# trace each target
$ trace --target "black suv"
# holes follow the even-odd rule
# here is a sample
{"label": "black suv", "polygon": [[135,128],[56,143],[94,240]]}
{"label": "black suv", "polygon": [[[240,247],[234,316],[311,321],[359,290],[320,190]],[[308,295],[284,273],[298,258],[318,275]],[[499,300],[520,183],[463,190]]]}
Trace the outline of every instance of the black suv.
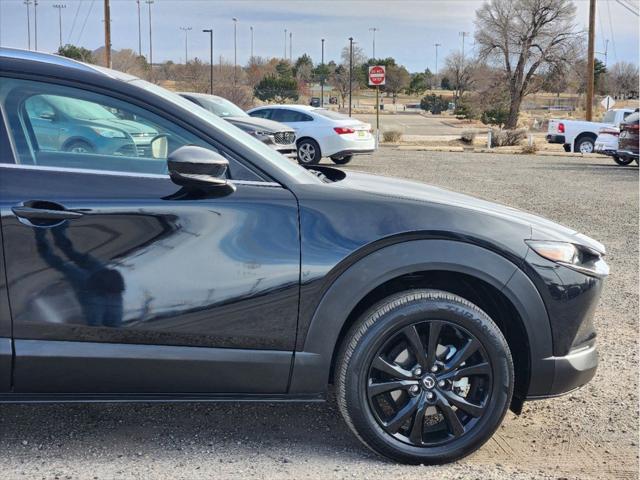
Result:
{"label": "black suv", "polygon": [[[357,437],[376,452],[405,463],[440,463],[455,460],[476,450],[492,436],[509,407],[518,414],[524,401],[559,395],[584,385],[595,373],[597,357],[592,319],[608,269],[601,244],[572,230],[533,215],[424,184],[317,166],[306,170],[216,116],[155,85],[127,75],[49,55],[6,49],[0,51],[0,240],[5,255],[0,257],[0,402],[122,401],[319,400],[334,383],[340,410]],[[118,111],[157,131],[145,156],[44,150],[24,108],[27,99],[41,94],[80,99]]]}

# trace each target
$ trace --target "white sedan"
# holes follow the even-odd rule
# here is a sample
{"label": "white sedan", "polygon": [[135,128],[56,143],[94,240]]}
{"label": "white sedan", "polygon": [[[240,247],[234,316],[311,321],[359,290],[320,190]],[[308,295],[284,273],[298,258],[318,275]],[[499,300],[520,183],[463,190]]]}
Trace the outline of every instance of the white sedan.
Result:
{"label": "white sedan", "polygon": [[248,110],[250,116],[268,119],[283,123],[293,128],[296,132],[298,155],[298,161],[303,164],[317,164],[324,157],[330,157],[335,164],[346,164],[351,160],[354,154],[365,154],[372,153],[375,149],[375,139],[371,132],[371,125],[330,110],[302,105],[269,105]]}
{"label": "white sedan", "polygon": [[618,151],[618,138],[620,133],[620,129],[614,126],[610,126],[599,130],[594,147],[594,152],[602,154],[612,156]]}

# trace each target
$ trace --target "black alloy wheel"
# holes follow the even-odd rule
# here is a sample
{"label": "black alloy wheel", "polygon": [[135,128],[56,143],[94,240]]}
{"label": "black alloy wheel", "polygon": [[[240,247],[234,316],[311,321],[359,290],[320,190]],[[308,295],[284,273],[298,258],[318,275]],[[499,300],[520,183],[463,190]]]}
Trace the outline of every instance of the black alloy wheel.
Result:
{"label": "black alloy wheel", "polygon": [[342,346],[338,358],[335,377],[338,404],[346,422],[362,442],[375,452],[400,462],[418,464],[436,464],[454,461],[477,450],[498,428],[510,404],[514,380],[513,363],[508,345],[499,328],[488,315],[471,302],[451,293],[437,290],[412,290],[391,295],[366,311],[351,329]]}
{"label": "black alloy wheel", "polygon": [[379,350],[371,364],[367,386],[370,408],[382,428],[390,435],[404,442],[419,447],[442,445],[461,436],[475,425],[482,416],[491,393],[492,373],[488,357],[478,339],[465,329],[450,322],[439,320],[428,320],[406,326],[391,336]]}

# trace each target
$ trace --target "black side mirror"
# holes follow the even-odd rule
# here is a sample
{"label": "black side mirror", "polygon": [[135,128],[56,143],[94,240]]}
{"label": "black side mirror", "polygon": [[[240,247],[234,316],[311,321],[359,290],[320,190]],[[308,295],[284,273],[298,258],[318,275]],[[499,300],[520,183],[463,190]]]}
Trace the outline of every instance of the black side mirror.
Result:
{"label": "black side mirror", "polygon": [[221,189],[228,189],[230,193],[236,188],[230,183],[226,177],[228,166],[228,162],[226,158],[214,151],[197,146],[187,145],[177,149],[168,156],[167,160],[170,177],[174,183],[187,188],[206,189],[212,188]]}

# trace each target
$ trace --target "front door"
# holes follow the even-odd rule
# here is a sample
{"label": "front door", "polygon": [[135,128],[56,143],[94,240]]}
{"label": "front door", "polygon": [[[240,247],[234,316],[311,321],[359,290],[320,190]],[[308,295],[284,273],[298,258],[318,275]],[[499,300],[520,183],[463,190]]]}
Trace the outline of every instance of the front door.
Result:
{"label": "front door", "polygon": [[150,147],[130,148],[131,133],[111,126],[104,120],[91,127],[91,118],[72,128],[83,142],[92,145],[91,153],[41,150],[23,105],[28,98],[43,93],[64,97],[69,103],[78,98],[132,119],[169,138],[169,151],[189,143],[214,148],[181,127],[126,102],[74,88],[13,79],[5,81],[3,108],[16,149],[15,162],[0,164],[0,208],[15,351],[14,393],[143,393],[148,394],[285,393],[296,330],[300,252],[296,200],[289,191],[270,181],[232,179],[237,189],[228,195],[190,196],[173,183],[165,173],[166,158],[154,158]]}

